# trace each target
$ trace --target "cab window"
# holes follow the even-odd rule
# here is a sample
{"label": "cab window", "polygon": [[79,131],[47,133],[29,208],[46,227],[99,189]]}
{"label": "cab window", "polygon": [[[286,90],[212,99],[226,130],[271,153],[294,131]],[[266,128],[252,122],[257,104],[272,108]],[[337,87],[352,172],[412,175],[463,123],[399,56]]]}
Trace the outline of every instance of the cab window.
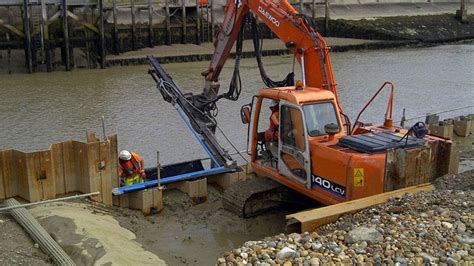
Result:
{"label": "cab window", "polygon": [[300,150],[305,150],[305,143],[304,126],[302,116],[300,110],[296,108],[285,105],[281,106],[280,123],[280,134],[283,145],[291,146],[296,148]]}
{"label": "cab window", "polygon": [[326,135],[325,128],[324,130],[325,125],[332,123],[337,124],[340,131],[340,126],[337,117],[335,108],[332,102],[324,102],[320,103],[308,104],[303,106],[303,110],[305,115],[305,120],[309,136],[315,137],[314,136]]}

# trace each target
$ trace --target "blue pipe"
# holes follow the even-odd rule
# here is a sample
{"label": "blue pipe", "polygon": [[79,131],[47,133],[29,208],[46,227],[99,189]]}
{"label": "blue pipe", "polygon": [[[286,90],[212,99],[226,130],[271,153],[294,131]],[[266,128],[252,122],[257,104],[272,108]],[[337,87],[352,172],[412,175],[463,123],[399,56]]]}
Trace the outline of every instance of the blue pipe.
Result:
{"label": "blue pipe", "polygon": [[[198,177],[206,175],[210,175],[229,172],[233,170],[228,168],[222,167],[217,167],[215,168],[207,169],[178,175],[164,178],[160,180],[160,185],[165,185],[171,183],[180,181],[184,181],[194,179]],[[141,190],[149,188],[158,186],[158,180],[149,180],[151,181],[146,181],[142,183],[135,184],[127,186],[112,189],[112,195],[120,195],[135,191]]]}
{"label": "blue pipe", "polygon": [[183,111],[179,105],[175,105],[175,107],[178,113],[186,124],[190,129],[194,135],[195,137],[204,149],[214,163],[215,165],[220,166],[222,166],[221,165],[214,156],[207,146],[203,141],[200,136],[195,130],[190,123],[189,119],[187,117],[183,112]]}

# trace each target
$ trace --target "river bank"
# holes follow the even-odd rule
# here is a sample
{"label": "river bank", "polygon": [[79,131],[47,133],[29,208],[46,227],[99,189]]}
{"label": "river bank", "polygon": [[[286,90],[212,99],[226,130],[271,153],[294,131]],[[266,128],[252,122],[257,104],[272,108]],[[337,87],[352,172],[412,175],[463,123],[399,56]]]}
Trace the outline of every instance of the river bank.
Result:
{"label": "river bank", "polygon": [[276,263],[283,265],[319,265],[328,263],[357,264],[404,264],[428,265],[441,263],[449,265],[462,264],[472,265],[474,258],[474,253],[472,247],[474,240],[472,233],[474,229],[472,209],[474,205],[474,169],[454,176],[447,175],[435,181],[436,190],[429,192],[420,192],[390,199],[387,203],[374,206],[356,213],[342,216],[337,222],[325,225],[313,232],[293,233],[288,235],[282,234],[257,241],[248,241],[242,246],[225,253],[217,261],[219,265],[239,263],[257,265],[271,265]]}
{"label": "river bank", "polygon": [[[212,265],[216,264],[246,262],[256,265],[291,262],[298,265],[319,265],[325,262],[406,264],[413,262],[418,264],[429,263],[473,263],[472,245],[474,193],[474,174],[472,137],[468,137],[469,145],[463,147],[461,154],[461,163],[468,163],[461,174],[441,177],[433,182],[437,190],[408,195],[391,200],[387,203],[362,210],[358,213],[345,215],[336,222],[304,234],[285,234],[285,214],[293,213],[299,209],[283,208],[251,218],[245,219],[223,209],[221,198],[224,190],[214,185],[208,187],[209,196],[206,202],[195,205],[186,194],[178,190],[165,190],[165,207],[159,214],[146,217],[139,211],[107,206],[87,200],[57,203],[34,207],[29,209],[40,223],[78,264],[88,265],[109,263],[148,264],[159,265],[165,263],[171,265]],[[1,235],[0,246],[0,264],[52,265],[51,261],[9,215],[0,214]],[[360,231],[373,233],[364,236]],[[286,250],[286,255],[282,256],[281,250]],[[314,201],[314,208],[319,205]]]}
{"label": "river bank", "polygon": [[[344,19],[331,20],[329,24],[329,30],[320,27],[319,31],[332,37],[324,37],[333,52],[342,52],[354,50],[395,48],[400,47],[425,47],[443,43],[464,42],[471,42],[474,38],[474,15],[468,16],[468,23],[462,23],[458,21],[450,13],[440,15],[384,17],[380,18],[348,20]],[[204,61],[210,60],[215,47],[210,43],[204,43],[200,45],[190,44],[176,44],[169,46],[159,46],[152,48],[146,48],[136,51],[132,51],[117,55],[109,55],[106,61],[108,67],[115,66],[147,64],[146,55],[153,55],[162,63],[170,63]],[[290,53],[279,39],[265,39],[262,51],[263,56],[274,56]],[[242,57],[253,57],[254,53],[251,40],[245,40]],[[323,20],[317,20],[315,25],[324,25]]]}
{"label": "river bank", "polygon": [[[415,4],[408,5],[388,5],[388,10],[394,9],[395,14],[403,14],[402,11],[407,11],[409,16],[393,15],[389,11],[381,9],[381,5],[360,5],[346,6],[345,10],[337,6],[332,7],[332,17],[326,30],[324,19],[316,17],[315,22],[317,30],[323,34],[333,52],[341,52],[354,50],[379,49],[401,47],[425,47],[443,43],[450,43],[462,41],[467,42],[474,40],[474,15],[468,15],[465,24],[455,19],[454,13],[440,13],[449,10],[444,6],[419,4],[419,9]],[[156,32],[154,48],[147,48],[149,39],[142,35],[132,46],[132,32],[128,25],[121,25],[120,32],[120,44],[118,50],[113,47],[114,40],[109,32],[105,36],[107,51],[104,67],[147,64],[146,55],[154,55],[163,63],[172,63],[206,61],[211,59],[214,49],[212,43],[203,41],[199,45],[194,43],[191,28],[187,32],[188,36],[182,36],[182,30],[172,30],[171,45],[164,45],[165,34]],[[21,49],[0,50],[0,73],[10,73],[25,72],[24,62],[25,52]],[[75,68],[98,68],[99,64],[95,57],[98,48],[90,44],[88,49],[77,47],[71,48],[71,65]],[[262,35],[265,40],[262,53],[265,56],[288,54],[288,50],[284,47],[283,43],[274,36],[265,25],[261,23]],[[52,49],[52,64],[54,71],[63,69],[64,58],[58,43],[56,48]],[[248,39],[244,47],[243,57],[254,57],[253,47]],[[46,66],[38,63],[36,71],[46,71]],[[223,14],[216,11],[216,20],[222,19]],[[138,32],[144,32],[143,25],[138,25]],[[187,44],[179,44],[183,38],[188,39]],[[311,10],[304,9],[304,13],[308,14]],[[455,8],[451,3],[448,8]],[[250,38],[247,30],[246,39]],[[92,52],[88,50],[94,48]]]}

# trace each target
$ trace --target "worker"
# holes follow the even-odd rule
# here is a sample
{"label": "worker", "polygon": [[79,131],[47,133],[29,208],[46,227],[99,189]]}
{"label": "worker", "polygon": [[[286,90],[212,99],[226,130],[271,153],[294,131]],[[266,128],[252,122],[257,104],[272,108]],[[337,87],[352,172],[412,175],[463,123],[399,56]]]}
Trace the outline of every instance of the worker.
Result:
{"label": "worker", "polygon": [[126,186],[130,185],[144,182],[144,179],[146,179],[146,175],[145,175],[143,159],[136,153],[127,151],[128,150],[122,150],[119,155],[119,165],[118,169],[121,181],[121,186]]}
{"label": "worker", "polygon": [[269,143],[270,142],[278,142],[279,136],[279,101],[277,100],[272,100],[272,101],[269,108],[270,108],[271,112],[272,112],[270,116],[270,124],[269,128],[265,132],[265,141]]}

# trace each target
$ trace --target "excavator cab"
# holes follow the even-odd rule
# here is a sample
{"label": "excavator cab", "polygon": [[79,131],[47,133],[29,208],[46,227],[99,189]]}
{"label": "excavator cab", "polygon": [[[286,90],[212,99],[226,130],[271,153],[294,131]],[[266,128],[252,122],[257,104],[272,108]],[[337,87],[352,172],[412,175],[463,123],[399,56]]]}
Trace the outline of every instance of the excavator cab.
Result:
{"label": "excavator cab", "polygon": [[[303,89],[295,87],[280,88],[262,89],[257,97],[256,95],[251,104],[244,105],[241,110],[242,122],[249,124],[248,133],[248,140],[251,140],[249,153],[252,158],[252,163],[257,165],[257,167],[268,171],[265,175],[272,177],[277,176],[307,189],[311,189],[312,167],[311,155],[312,151],[311,140],[326,140],[333,139],[336,134],[343,135],[341,119],[337,111],[334,95],[329,91],[312,88]],[[268,130],[271,113],[268,107],[270,102],[279,100],[279,113],[278,138],[271,142],[265,136]],[[249,119],[253,110],[253,119]]]}

